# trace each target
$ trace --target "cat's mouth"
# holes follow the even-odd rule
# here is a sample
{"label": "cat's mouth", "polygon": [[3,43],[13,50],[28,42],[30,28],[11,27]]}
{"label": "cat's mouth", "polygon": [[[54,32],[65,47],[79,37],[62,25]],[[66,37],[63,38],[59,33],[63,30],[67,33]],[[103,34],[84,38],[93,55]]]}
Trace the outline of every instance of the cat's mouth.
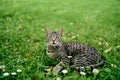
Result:
{"label": "cat's mouth", "polygon": [[51,46],[56,47],[58,47],[60,45],[56,43],[51,43]]}
{"label": "cat's mouth", "polygon": [[51,42],[52,44],[56,44],[56,40],[52,40]]}
{"label": "cat's mouth", "polygon": [[57,42],[52,42],[53,45],[57,44],[55,43]]}
{"label": "cat's mouth", "polygon": [[52,41],[51,44],[53,46],[57,46],[57,45],[56,41]]}
{"label": "cat's mouth", "polygon": [[53,42],[51,46],[57,46],[57,44],[55,42],[53,45]]}

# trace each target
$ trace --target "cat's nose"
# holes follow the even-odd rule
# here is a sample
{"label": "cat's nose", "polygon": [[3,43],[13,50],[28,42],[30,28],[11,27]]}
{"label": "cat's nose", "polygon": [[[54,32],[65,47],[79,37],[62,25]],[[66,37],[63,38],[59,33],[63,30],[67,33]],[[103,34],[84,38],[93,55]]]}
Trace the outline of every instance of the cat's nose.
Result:
{"label": "cat's nose", "polygon": [[52,40],[52,44],[56,44],[56,41],[54,40]]}
{"label": "cat's nose", "polygon": [[52,38],[52,44],[56,44],[56,38]]}

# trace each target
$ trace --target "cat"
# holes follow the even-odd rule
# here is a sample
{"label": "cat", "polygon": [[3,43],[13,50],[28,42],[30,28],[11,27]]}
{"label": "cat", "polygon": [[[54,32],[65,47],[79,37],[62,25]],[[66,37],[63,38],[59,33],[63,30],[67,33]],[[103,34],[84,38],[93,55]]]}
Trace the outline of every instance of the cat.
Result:
{"label": "cat", "polygon": [[62,39],[62,34],[63,30],[61,29],[58,31],[51,32],[47,27],[46,32],[47,36],[46,37],[47,45],[46,43],[47,47],[46,52],[49,57],[56,60],[60,61],[53,69],[53,73],[56,74],[57,74],[61,71],[63,67],[70,66],[72,66],[77,69],[82,68],[86,68],[88,66],[92,68],[93,69],[100,66],[103,66],[105,62],[105,58],[101,55],[100,55],[96,49],[90,46],[83,44],[79,42],[64,42],[63,44]]}

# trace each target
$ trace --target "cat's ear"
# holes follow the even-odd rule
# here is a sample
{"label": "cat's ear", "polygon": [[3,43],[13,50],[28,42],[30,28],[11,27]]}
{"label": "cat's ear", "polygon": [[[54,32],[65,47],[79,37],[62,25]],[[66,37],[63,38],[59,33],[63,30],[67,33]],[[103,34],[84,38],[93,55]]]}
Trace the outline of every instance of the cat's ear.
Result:
{"label": "cat's ear", "polygon": [[47,27],[46,29],[46,33],[47,35],[51,32],[50,31]]}
{"label": "cat's ear", "polygon": [[59,29],[59,31],[58,31],[61,36],[62,36],[63,30],[64,29]]}

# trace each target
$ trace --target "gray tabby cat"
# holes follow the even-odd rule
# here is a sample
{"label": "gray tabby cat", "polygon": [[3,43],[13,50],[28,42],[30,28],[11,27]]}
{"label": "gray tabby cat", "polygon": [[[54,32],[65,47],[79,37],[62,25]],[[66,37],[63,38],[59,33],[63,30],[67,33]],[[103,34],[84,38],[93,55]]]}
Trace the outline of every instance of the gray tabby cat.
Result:
{"label": "gray tabby cat", "polygon": [[60,30],[57,32],[52,32],[48,29],[46,29],[47,37],[47,47],[46,51],[48,56],[59,61],[60,61],[53,69],[53,73],[56,74],[60,71],[61,71],[62,68],[66,66],[72,66],[76,68],[76,69],[81,68],[86,68],[88,66],[92,68],[95,68],[99,66],[103,66],[105,62],[104,57],[100,55],[96,49],[87,45],[77,42],[67,42],[63,43],[61,38],[62,36],[62,30]]}

